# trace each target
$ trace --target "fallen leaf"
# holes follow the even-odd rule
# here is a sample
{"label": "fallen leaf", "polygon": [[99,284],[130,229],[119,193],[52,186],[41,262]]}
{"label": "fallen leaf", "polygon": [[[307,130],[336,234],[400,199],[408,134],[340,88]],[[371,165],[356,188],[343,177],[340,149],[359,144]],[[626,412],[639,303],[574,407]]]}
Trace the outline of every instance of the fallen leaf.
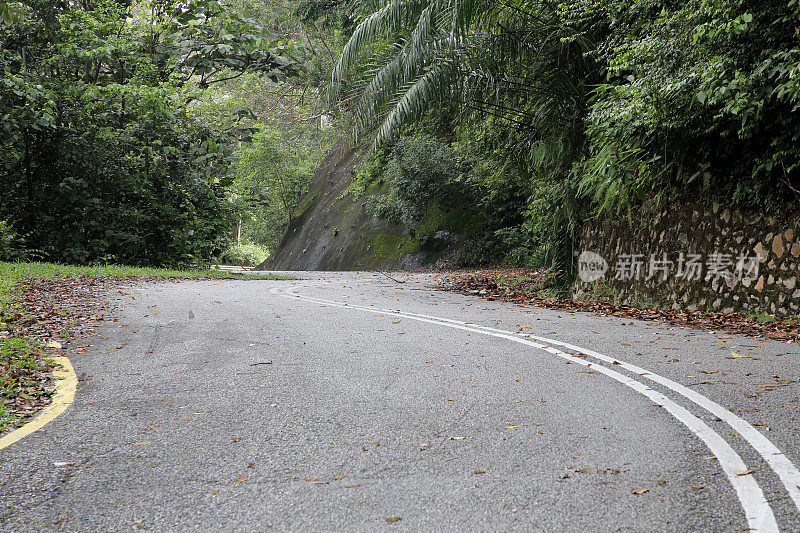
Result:
{"label": "fallen leaf", "polygon": [[731,357],[736,358],[752,358],[752,356],[748,355],[744,355],[737,353],[732,350],[729,352],[731,353]]}
{"label": "fallen leaf", "polygon": [[403,519],[400,517],[390,517],[385,519],[387,523],[395,523],[400,521]]}
{"label": "fallen leaf", "polygon": [[633,494],[640,495],[645,493],[650,491],[649,490],[648,488],[640,488],[642,489],[637,489],[630,492]]}
{"label": "fallen leaf", "polygon": [[69,520],[67,519],[69,518],[63,517],[52,523],[55,525],[60,525],[65,523]]}
{"label": "fallen leaf", "polygon": [[339,476],[332,478],[335,480],[341,480],[346,476],[342,475],[339,475]]}
{"label": "fallen leaf", "polygon": [[473,475],[479,475],[484,474],[487,472],[480,470],[475,470],[474,472],[473,470]]}
{"label": "fallen leaf", "polygon": [[238,477],[232,482],[237,483],[243,483],[243,482],[248,480],[248,477]]}
{"label": "fallen leaf", "polygon": [[662,486],[667,484],[667,481],[665,480],[658,480],[657,484]]}
{"label": "fallen leaf", "polygon": [[521,423],[516,425],[509,425],[505,426],[505,429],[513,429],[522,427]]}
{"label": "fallen leaf", "polygon": [[150,440],[133,443],[132,446],[140,446],[150,444],[153,442],[151,438]]}
{"label": "fallen leaf", "polygon": [[705,488],[701,485],[692,485],[691,488],[695,490],[699,490]]}
{"label": "fallen leaf", "polygon": [[753,470],[751,469],[747,469],[746,471],[739,473],[736,474],[739,476],[743,476],[748,475],[753,473]]}

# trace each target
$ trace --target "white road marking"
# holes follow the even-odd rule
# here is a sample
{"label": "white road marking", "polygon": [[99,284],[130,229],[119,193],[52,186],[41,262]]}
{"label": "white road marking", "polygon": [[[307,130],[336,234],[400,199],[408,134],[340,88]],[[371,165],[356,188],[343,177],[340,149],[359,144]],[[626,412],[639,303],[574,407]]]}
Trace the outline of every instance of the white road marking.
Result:
{"label": "white road marking", "polygon": [[[296,293],[298,287],[285,289],[284,297],[383,315],[395,316],[501,338],[534,347],[581,365],[588,367],[617,381],[642,394],[666,410],[703,441],[717,459],[737,494],[745,514],[750,531],[759,532],[775,532],[779,530],[774,514],[759,485],[752,475],[740,475],[749,468],[727,441],[693,414],[664,395],[629,377],[607,368],[563,352],[554,347],[528,340],[532,338],[581,352],[599,359],[601,355],[556,341],[530,336],[523,337],[512,332],[468,324],[460,321],[427,315],[384,309],[377,309],[346,303],[304,296]],[[650,378],[659,376],[619,360],[620,364],[641,370],[635,373]],[[707,403],[724,409],[707,398],[703,397]],[[611,362],[615,360],[606,356],[601,356]],[[668,387],[680,394],[680,390]],[[692,397],[686,396],[690,400],[697,403]],[[677,384],[661,377],[666,382]],[[272,289],[273,294],[279,292]]]}
{"label": "white road marking", "polygon": [[[528,334],[518,334],[484,326],[471,325],[471,327],[492,332],[518,335],[575,351],[614,365],[664,386],[689,400],[725,422],[744,439],[767,463],[780,478],[796,507],[800,512],[800,470],[777,447],[751,424],[705,396],[681,384],[640,367],[599,353],[595,351],[560,341]],[[467,323],[445,318],[403,312],[403,313],[467,326]]]}

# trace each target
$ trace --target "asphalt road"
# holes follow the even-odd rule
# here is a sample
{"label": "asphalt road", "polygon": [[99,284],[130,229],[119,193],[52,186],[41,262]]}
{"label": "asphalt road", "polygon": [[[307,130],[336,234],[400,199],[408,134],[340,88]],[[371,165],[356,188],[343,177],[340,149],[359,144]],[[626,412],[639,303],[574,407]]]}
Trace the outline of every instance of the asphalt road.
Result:
{"label": "asphalt road", "polygon": [[105,323],[98,336],[76,341],[87,351],[69,355],[80,379],[74,404],[53,422],[0,452],[0,531],[127,531],[131,530],[278,531],[800,531],[800,419],[800,346],[608,317],[519,306],[431,290],[433,275],[362,273],[301,273],[298,281],[205,281],[140,285],[117,293],[118,321]]}

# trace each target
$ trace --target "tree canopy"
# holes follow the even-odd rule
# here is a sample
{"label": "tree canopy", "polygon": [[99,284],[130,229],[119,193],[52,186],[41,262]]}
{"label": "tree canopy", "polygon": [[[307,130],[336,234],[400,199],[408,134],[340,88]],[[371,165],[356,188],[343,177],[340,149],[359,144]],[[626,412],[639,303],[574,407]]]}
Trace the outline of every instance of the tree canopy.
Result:
{"label": "tree canopy", "polygon": [[294,86],[307,77],[310,52],[274,30],[281,15],[272,5],[203,0],[176,3],[165,0],[28,0],[13,2],[0,1],[0,115],[2,119],[0,165],[0,219],[9,223],[5,235],[16,234],[17,255],[72,263],[117,262],[132,264],[190,264],[210,261],[213,252],[224,246],[235,216],[228,189],[237,176],[232,164],[249,141],[256,122],[269,111],[241,85]]}
{"label": "tree canopy", "polygon": [[800,8],[795,0],[742,1],[592,0],[553,2],[538,0],[392,0],[363,3],[359,22],[332,72],[331,99],[342,113],[352,115],[355,136],[371,140],[373,150],[393,145],[399,137],[416,134],[430,115],[450,123],[445,141],[467,145],[485,161],[494,161],[495,179],[478,179],[485,189],[484,201],[492,203],[498,188],[508,187],[508,170],[518,173],[529,200],[519,231],[529,243],[558,239],[562,264],[570,261],[566,244],[573,242],[578,222],[591,214],[624,211],[644,202],[688,194],[774,208],[798,194],[800,153],[797,85],[800,73],[800,33],[796,26]]}

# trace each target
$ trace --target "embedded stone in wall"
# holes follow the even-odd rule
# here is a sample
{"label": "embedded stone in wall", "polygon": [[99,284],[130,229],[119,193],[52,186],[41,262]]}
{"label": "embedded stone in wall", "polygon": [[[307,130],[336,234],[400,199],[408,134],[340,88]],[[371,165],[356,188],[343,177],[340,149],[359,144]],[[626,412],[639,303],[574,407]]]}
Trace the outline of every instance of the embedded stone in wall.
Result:
{"label": "embedded stone in wall", "polygon": [[782,239],[782,236],[779,234],[774,237],[772,245],[772,250],[775,255],[780,259],[783,255],[784,251]]}
{"label": "embedded stone in wall", "polygon": [[754,247],[753,249],[755,252],[759,257],[761,262],[767,261],[766,260],[767,256],[767,253],[763,246],[761,242],[758,242]]}

